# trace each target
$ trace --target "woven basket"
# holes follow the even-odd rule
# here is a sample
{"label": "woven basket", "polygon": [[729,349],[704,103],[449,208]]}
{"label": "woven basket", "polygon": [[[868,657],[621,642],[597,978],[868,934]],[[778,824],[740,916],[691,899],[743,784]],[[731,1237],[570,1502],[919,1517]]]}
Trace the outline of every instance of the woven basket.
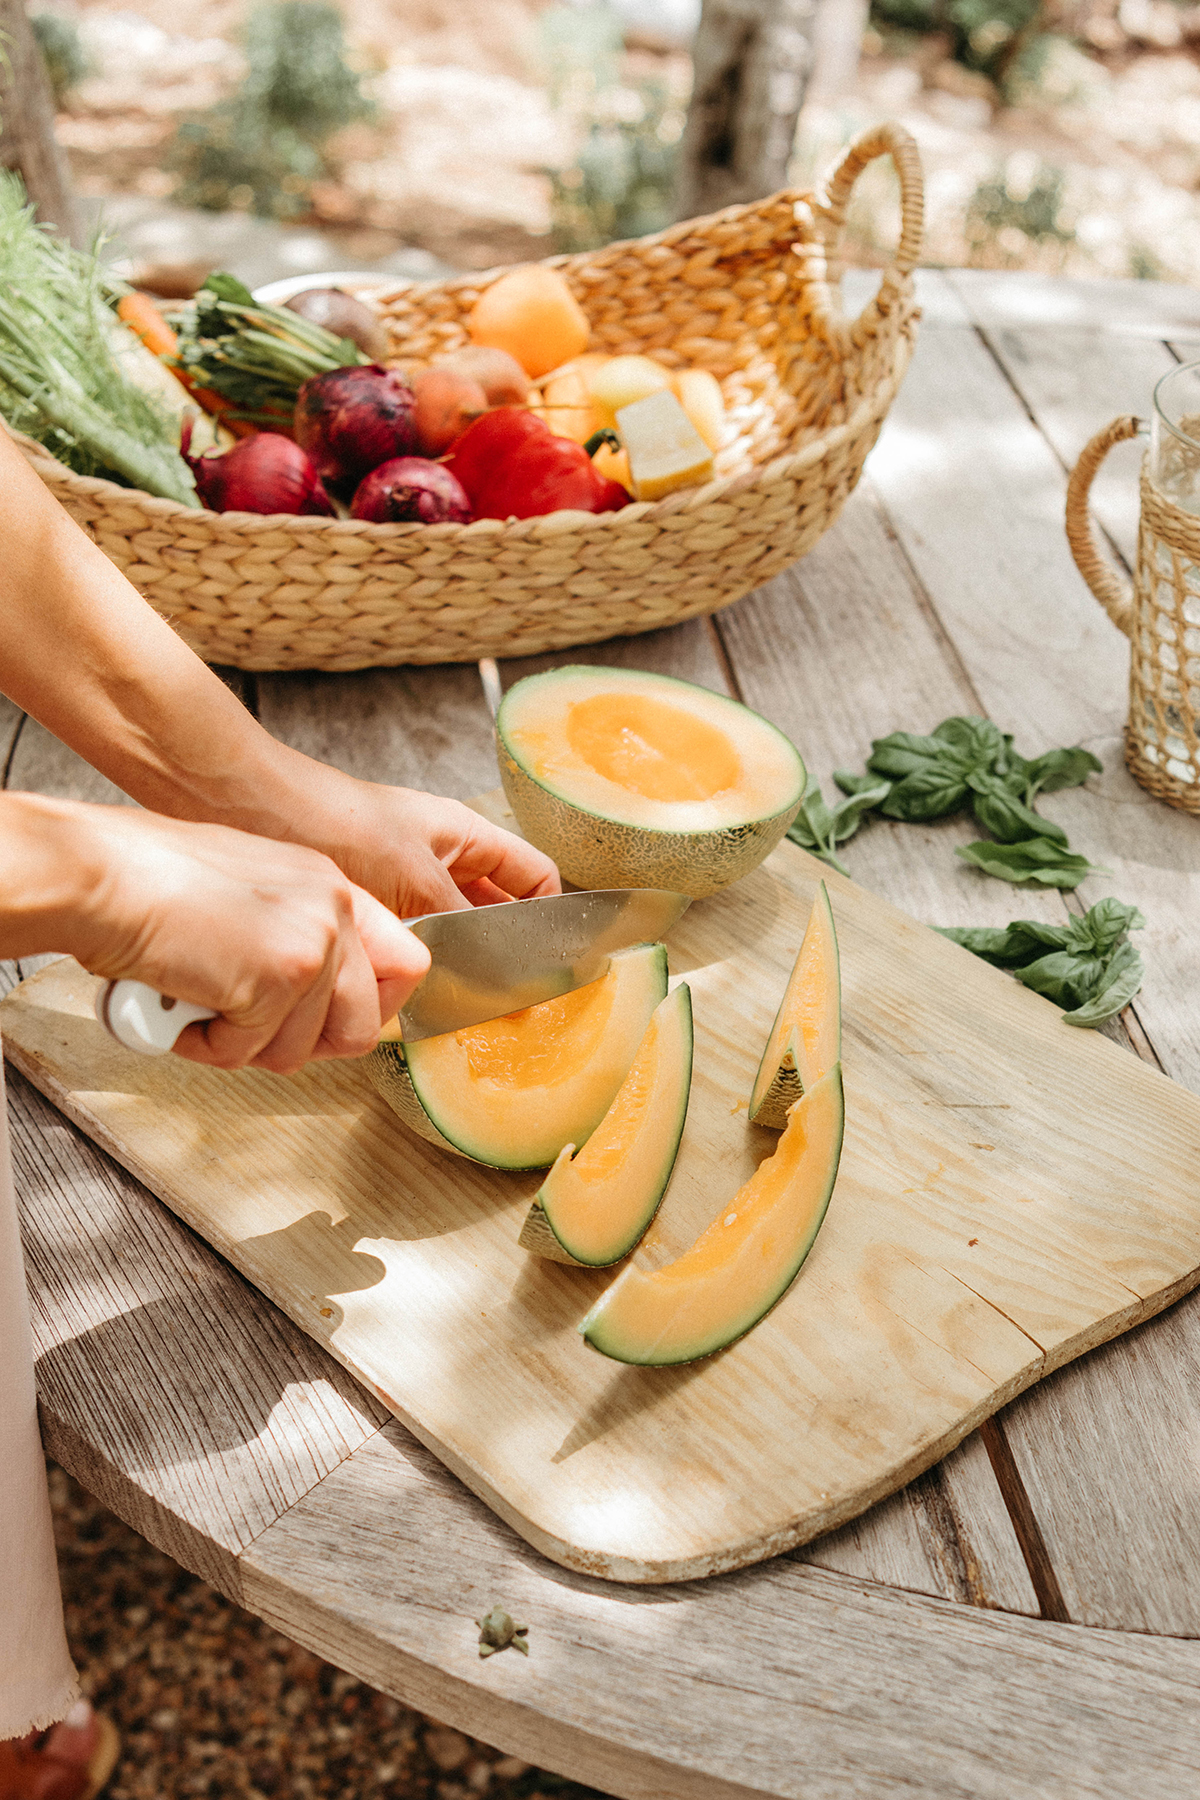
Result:
{"label": "woven basket", "polygon": [[1143,466],[1140,488],[1141,506],[1137,559],[1132,586],[1118,575],[1093,536],[1087,498],[1097,469],[1113,445],[1139,435],[1139,419],[1128,415],[1115,419],[1086,445],[1069,481],[1066,514],[1067,535],[1077,567],[1113,621],[1131,642],[1129,715],[1125,733],[1125,761],[1134,778],[1152,795],[1181,810],[1200,815],[1200,517],[1180,507],[1151,482]]}
{"label": "woven basket", "polygon": [[[536,653],[650,630],[715,610],[760,584],[809,550],[836,517],[857,480],[910,359],[917,317],[911,276],[922,242],[922,181],[915,143],[899,125],[881,125],[849,148],[819,195],[792,190],[592,253],[554,259],[591,320],[594,349],[651,354],[667,366],[703,366],[719,377],[730,428],[710,483],[604,516],[565,511],[522,521],[425,526],[199,511],[70,471],[24,439],[25,454],[57,497],[154,606],[205,659],[249,670],[337,670]],[[852,186],[866,164],[890,153],[900,178],[901,240],[874,299],[854,322],[840,311],[831,264]],[[398,289],[375,300],[391,331],[396,360],[418,367],[466,341],[465,319],[494,272]]]}

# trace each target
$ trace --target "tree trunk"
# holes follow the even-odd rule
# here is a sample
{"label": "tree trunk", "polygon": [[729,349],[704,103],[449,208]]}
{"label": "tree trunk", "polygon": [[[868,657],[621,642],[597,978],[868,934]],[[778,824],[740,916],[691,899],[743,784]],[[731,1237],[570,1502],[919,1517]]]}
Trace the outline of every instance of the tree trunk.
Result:
{"label": "tree trunk", "polygon": [[0,163],[19,173],[41,220],[54,226],[60,235],[80,243],[80,230],[65,158],[54,136],[55,106],[42,55],[21,0],[0,0],[0,49]]}
{"label": "tree trunk", "polygon": [[799,112],[813,63],[812,42],[816,0],[704,0],[693,51],[694,85],[681,147],[676,199],[679,219],[764,196],[784,186]]}

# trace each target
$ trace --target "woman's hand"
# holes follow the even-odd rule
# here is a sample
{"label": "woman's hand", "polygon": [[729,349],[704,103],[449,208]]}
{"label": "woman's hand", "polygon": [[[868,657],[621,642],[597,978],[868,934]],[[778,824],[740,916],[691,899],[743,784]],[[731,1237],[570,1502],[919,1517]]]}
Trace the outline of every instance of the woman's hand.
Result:
{"label": "woman's hand", "polygon": [[429,966],[429,952],[377,899],[353,884],[327,857],[297,845],[270,841],[218,826],[185,823],[121,808],[82,806],[11,794],[0,796],[0,912],[17,938],[1,947],[8,955],[49,948],[69,950],[89,971],[107,977],[132,976],[171,996],[212,1008],[222,1016],[184,1030],[175,1049],[191,1060],[231,1068],[248,1064],[288,1074],[314,1058],[359,1056],[373,1047],[381,1027],[407,999]]}
{"label": "woman's hand", "polygon": [[292,840],[319,845],[353,881],[401,917],[560,893],[562,887],[553,861],[519,837],[496,826],[460,802],[417,791],[359,781],[323,765],[306,764],[305,803],[284,829]]}

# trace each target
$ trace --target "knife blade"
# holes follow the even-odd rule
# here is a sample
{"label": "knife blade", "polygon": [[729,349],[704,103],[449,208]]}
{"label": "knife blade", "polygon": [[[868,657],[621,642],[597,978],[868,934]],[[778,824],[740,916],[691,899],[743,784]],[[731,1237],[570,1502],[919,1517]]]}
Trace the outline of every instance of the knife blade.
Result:
{"label": "knife blade", "polygon": [[[690,897],[659,889],[619,889],[587,891],[423,916],[404,922],[431,950],[431,968],[382,1036],[410,1042],[479,1024],[572,991],[603,976],[613,951],[664,937],[690,904]],[[146,984],[127,978],[106,982],[96,997],[96,1017],[117,1041],[141,1054],[158,1055],[170,1050],[187,1024],[216,1017],[213,1010],[162,995]]]}

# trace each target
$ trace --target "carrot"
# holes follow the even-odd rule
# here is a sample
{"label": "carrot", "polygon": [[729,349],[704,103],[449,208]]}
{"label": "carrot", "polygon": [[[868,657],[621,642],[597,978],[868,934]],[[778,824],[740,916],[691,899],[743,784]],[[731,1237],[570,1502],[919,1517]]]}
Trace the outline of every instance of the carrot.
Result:
{"label": "carrot", "polygon": [[157,356],[165,358],[174,356],[178,347],[177,336],[148,295],[140,292],[133,292],[122,297],[117,306],[117,314],[135,333],[144,345]]}

